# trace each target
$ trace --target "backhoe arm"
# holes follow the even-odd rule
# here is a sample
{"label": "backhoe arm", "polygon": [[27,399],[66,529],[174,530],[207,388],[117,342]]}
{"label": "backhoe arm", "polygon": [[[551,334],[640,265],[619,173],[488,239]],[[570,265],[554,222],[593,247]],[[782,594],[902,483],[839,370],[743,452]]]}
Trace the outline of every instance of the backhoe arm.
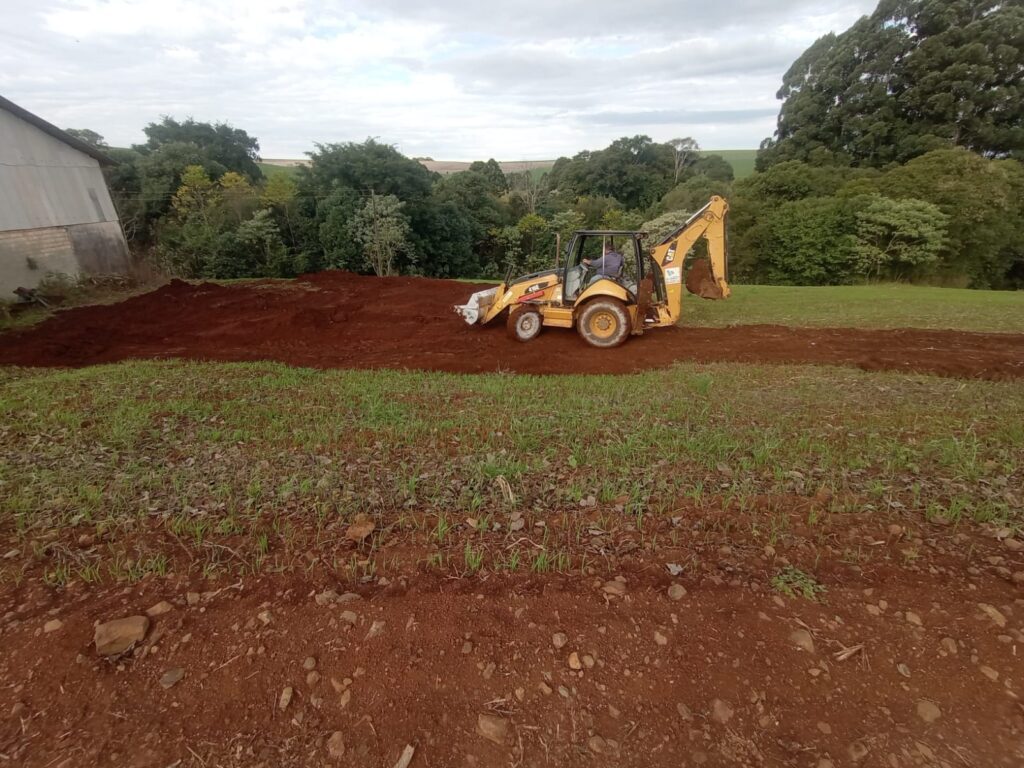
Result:
{"label": "backhoe arm", "polygon": [[669,315],[672,322],[678,321],[681,311],[684,264],[685,259],[690,250],[702,236],[706,240],[709,258],[706,263],[698,261],[691,268],[691,274],[687,281],[687,286],[690,291],[705,298],[718,299],[726,298],[732,293],[726,280],[727,264],[725,218],[728,211],[728,203],[720,196],[713,196],[709,202],[692,216],[679,228],[652,248],[652,259],[661,270],[666,290]]}

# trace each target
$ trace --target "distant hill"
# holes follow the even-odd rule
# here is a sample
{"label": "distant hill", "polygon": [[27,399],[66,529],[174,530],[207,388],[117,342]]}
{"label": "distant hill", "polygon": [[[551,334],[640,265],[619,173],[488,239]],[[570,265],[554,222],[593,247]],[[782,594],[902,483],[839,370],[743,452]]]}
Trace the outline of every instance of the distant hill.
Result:
{"label": "distant hill", "polygon": [[[739,149],[737,150],[701,150],[702,155],[716,154],[722,156],[732,165],[736,179],[744,178],[754,173],[754,165],[757,149]],[[553,166],[555,160],[522,160],[518,161],[498,161],[504,173],[528,171],[537,176],[541,175]],[[264,158],[259,165],[265,176],[275,173],[294,173],[298,167],[308,165],[309,159],[276,159]],[[445,175],[467,170],[471,162],[421,159],[421,163],[430,170]]]}
{"label": "distant hill", "polygon": [[716,154],[721,156],[732,165],[736,179],[741,179],[753,174],[755,161],[758,149],[734,149],[732,150],[702,150],[700,154],[705,155]]}

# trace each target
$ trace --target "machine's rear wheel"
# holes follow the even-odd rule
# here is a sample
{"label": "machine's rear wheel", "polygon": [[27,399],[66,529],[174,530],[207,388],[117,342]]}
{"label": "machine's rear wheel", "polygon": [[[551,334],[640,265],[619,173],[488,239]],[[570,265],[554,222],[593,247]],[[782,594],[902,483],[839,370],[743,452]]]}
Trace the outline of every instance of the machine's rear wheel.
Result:
{"label": "machine's rear wheel", "polygon": [[610,348],[623,344],[630,332],[629,316],[625,306],[618,299],[602,298],[589,302],[577,318],[577,330],[587,343],[600,348]]}
{"label": "machine's rear wheel", "polygon": [[521,342],[527,342],[537,337],[542,329],[542,317],[540,312],[532,307],[521,307],[509,313],[507,324],[507,329],[511,337]]}

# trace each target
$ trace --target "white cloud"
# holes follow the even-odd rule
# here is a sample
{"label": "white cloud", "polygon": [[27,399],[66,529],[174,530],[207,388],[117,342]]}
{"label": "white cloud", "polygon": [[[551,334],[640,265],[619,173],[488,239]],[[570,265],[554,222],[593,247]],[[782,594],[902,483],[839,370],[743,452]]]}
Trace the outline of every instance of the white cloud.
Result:
{"label": "white cloud", "polygon": [[327,0],[40,0],[32,5],[9,2],[0,31],[0,93],[62,126],[93,128],[117,146],[142,141],[141,127],[165,114],[231,123],[259,137],[264,157],[299,157],[316,142],[359,140],[371,135],[396,144],[406,153],[447,159],[548,158],[603,146],[620,135],[646,133],[659,140],[687,134],[711,148],[753,147],[772,131],[778,105],[774,98],[785,69],[820,33],[842,30],[874,6],[873,0],[792,0],[784,4],[754,0],[705,4],[690,0],[591,0],[476,2],[461,0],[351,0],[342,8]]}

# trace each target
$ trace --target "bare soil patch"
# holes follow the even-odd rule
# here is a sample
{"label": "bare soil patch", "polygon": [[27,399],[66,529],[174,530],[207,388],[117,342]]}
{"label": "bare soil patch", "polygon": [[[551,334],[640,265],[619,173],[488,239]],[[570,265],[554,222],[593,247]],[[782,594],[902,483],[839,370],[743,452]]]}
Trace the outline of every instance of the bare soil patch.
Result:
{"label": "bare soil patch", "polygon": [[[813,601],[774,592],[770,577],[786,559],[772,549],[694,542],[696,560],[675,578],[655,556],[633,554],[584,573],[454,576],[423,569],[355,582],[321,573],[241,578],[148,578],[135,586],[46,588],[34,580],[0,590],[4,611],[0,628],[0,754],[14,766],[394,766],[407,746],[415,751],[410,766],[894,766],[1019,765],[1024,761],[1021,646],[1024,642],[1021,553],[990,536],[931,525],[916,529],[859,518],[837,518],[817,568],[826,590]],[[118,659],[100,657],[93,645],[95,622],[151,613],[146,639]],[[840,545],[870,547],[874,558],[859,565],[836,555]],[[787,550],[799,563],[808,546]]]}
{"label": "bare soil patch", "polygon": [[1024,335],[925,330],[811,329],[764,325],[711,328],[679,327],[652,331],[614,350],[597,350],[586,345],[573,330],[547,329],[534,341],[524,345],[508,338],[500,321],[486,328],[468,326],[450,309],[477,288],[461,282],[404,277],[378,278],[328,271],[292,281],[229,285],[175,281],[157,290],[110,306],[90,306],[63,311],[37,326],[0,336],[0,363],[34,366],[82,366],[134,358],[179,358],[228,361],[274,360],[304,366],[327,368],[397,368],[475,373],[499,371],[540,374],[579,373],[627,373],[668,366],[677,361],[839,364],[870,370],[888,369],[991,379],[1024,377]]}

